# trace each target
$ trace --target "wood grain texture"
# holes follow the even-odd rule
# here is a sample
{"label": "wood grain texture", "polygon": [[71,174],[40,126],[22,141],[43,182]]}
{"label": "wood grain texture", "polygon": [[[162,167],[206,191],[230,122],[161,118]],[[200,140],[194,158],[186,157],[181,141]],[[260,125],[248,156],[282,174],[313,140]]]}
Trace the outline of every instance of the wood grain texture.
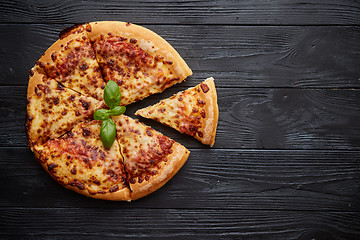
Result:
{"label": "wood grain texture", "polygon": [[359,222],[354,223],[354,219],[359,219],[360,213],[347,212],[342,214],[330,212],[325,213],[313,212],[283,212],[271,211],[253,212],[246,210],[188,210],[166,209],[159,210],[149,209],[125,209],[120,207],[116,209],[84,209],[74,208],[70,209],[56,208],[34,209],[24,208],[10,208],[3,210],[0,216],[0,238],[9,239],[103,239],[193,239],[295,239],[303,240],[322,239],[330,240],[341,239],[356,239],[360,232]]}
{"label": "wood grain texture", "polygon": [[0,7],[0,22],[43,23],[72,23],[105,20],[119,20],[137,23],[176,24],[234,24],[257,25],[261,24],[290,25],[301,25],[306,24],[310,25],[331,24],[360,24],[359,13],[359,1],[344,0],[338,1],[330,0],[284,1],[286,0],[267,1],[263,0],[254,2],[250,0],[239,1],[235,0],[211,1],[184,0],[170,1],[159,0],[145,1],[97,1],[93,0],[89,1],[76,1],[72,0],[60,1],[40,1],[36,0],[24,1],[15,0],[17,1],[2,1]]}
{"label": "wood grain texture", "polygon": [[300,211],[360,211],[360,202],[356,200],[358,196],[359,184],[353,184],[360,181],[360,151],[297,151],[235,150],[192,150],[188,161],[175,177],[161,189],[145,198],[130,203],[124,202],[111,202],[91,199],[68,190],[57,184],[40,166],[27,148],[0,148],[1,161],[0,176],[0,181],[8,184],[0,184],[0,207],[84,207],[88,208],[101,207],[115,209],[119,207],[128,208],[165,208],[218,209],[276,210],[283,211],[293,210]]}
{"label": "wood grain texture", "polygon": [[[201,26],[143,25],[159,34],[172,44],[189,65],[194,72],[193,76],[189,77],[186,86],[193,86],[191,81],[200,81],[210,76],[215,78],[217,86],[232,87],[284,87],[307,88],[360,88],[358,63],[360,62],[360,27],[335,27],[331,26],[311,27],[306,26],[288,27]],[[27,85],[29,70],[50,45],[58,39],[58,33],[64,28],[71,25],[61,24],[54,25],[44,24],[34,24],[30,25],[18,24],[0,25],[0,31],[9,33],[0,36],[0,57],[2,61],[0,68],[0,85]]]}
{"label": "wood grain texture", "polygon": [[[0,108],[2,115],[0,128],[0,239],[222,239],[277,239],[317,240],[358,239],[360,235],[360,95],[360,2],[352,0],[310,0],[300,1],[276,0],[272,1],[232,0],[207,1],[199,0],[145,0],[65,1],[16,0],[0,2]],[[193,86],[211,75],[215,78],[219,96],[220,118],[214,149],[204,146],[191,137],[182,135],[172,129],[150,120],[140,120],[180,142],[191,150],[190,158],[176,176],[157,192],[131,203],[102,201],[88,198],[63,188],[47,175],[26,145],[25,128],[25,103],[28,71],[39,57],[58,37],[59,31],[75,23],[100,20],[127,21],[142,25],[158,33],[173,45],[195,73],[184,83],[129,106],[127,112],[131,117],[138,108],[145,107],[188,87]]]}
{"label": "wood grain texture", "polygon": [[[250,148],[263,149],[360,149],[360,127],[359,123],[360,115],[360,90],[343,90],[279,89],[217,88],[220,115],[214,149],[246,149]],[[4,113],[0,128],[0,147],[26,147],[26,136],[25,131],[26,87],[0,87],[0,107]],[[175,130],[154,121],[140,118],[146,124],[190,148],[208,148],[190,136],[180,134]],[[136,118],[133,114],[136,110],[145,107],[186,88],[180,85],[167,90],[161,95],[157,94],[137,103],[128,106],[126,114]]]}

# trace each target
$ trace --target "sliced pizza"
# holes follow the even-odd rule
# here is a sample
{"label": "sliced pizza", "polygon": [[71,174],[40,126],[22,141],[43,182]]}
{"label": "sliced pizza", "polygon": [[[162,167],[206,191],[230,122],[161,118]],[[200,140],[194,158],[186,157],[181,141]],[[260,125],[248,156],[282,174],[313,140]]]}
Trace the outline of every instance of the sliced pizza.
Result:
{"label": "sliced pizza", "polygon": [[92,119],[93,114],[96,109],[105,107],[102,101],[99,101],[91,97],[88,97],[66,88],[64,86],[52,79],[48,78],[44,75],[36,71],[32,71],[32,75],[29,80],[27,104],[27,120],[26,125],[30,148],[31,147],[36,144],[41,144],[46,142],[47,140],[59,137],[73,128],[78,122]]}
{"label": "sliced pizza", "polygon": [[87,196],[97,198],[109,200],[125,200],[130,201],[130,190],[128,186],[126,173],[124,167],[123,160],[118,143],[115,141],[110,149],[105,149],[100,139],[100,121],[94,121],[78,124],[68,133],[60,138],[48,141],[44,144],[34,146],[36,157],[45,170],[59,183],[65,187]]}
{"label": "sliced pizza", "polygon": [[102,77],[100,68],[96,60],[95,54],[90,41],[86,34],[85,24],[63,30],[58,40],[50,47],[47,50],[37,62],[35,66],[35,70],[43,73],[49,77],[54,79],[69,88],[78,92],[97,99],[102,100],[105,83]]}
{"label": "sliced pizza", "polygon": [[131,199],[134,200],[150,194],[164,185],[168,180],[172,178],[185,163],[190,153],[190,151],[180,144],[149,127],[125,115],[122,115],[117,117],[113,117],[117,130],[117,139],[119,143],[124,161],[125,169],[128,175],[128,180],[131,191]]}
{"label": "sliced pizza", "polygon": [[87,34],[91,41],[95,50],[97,60],[102,70],[105,81],[113,80],[119,85],[122,93],[122,99],[121,104],[126,105],[144,98],[152,94],[161,92],[165,89],[177,83],[181,82],[188,76],[192,74],[191,70],[174,48],[167,42],[157,34],[143,27],[128,23],[122,22],[117,22],[106,21],[102,22],[94,22],[90,23],[86,26]]}
{"label": "sliced pizza", "polygon": [[208,78],[203,82],[196,86],[178,93],[167,99],[162,100],[158,103],[152,106],[138,110],[135,114],[147,118],[153,119],[173,128],[183,133],[193,136],[204,144],[214,146],[216,131],[218,120],[218,114],[217,95],[213,78]]}

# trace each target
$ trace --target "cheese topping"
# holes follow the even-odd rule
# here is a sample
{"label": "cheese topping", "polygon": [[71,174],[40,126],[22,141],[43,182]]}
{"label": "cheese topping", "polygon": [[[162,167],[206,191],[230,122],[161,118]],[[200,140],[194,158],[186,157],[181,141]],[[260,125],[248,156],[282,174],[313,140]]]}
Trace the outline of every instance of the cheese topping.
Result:
{"label": "cheese topping", "polygon": [[101,35],[93,44],[98,62],[102,69],[105,81],[113,80],[119,85],[122,93],[122,105],[126,105],[144,98],[155,93],[161,92],[165,89],[183,80],[173,73],[172,68],[173,61],[167,61],[163,56],[157,55],[153,56],[139,47],[138,40],[134,38],[130,38],[130,39],[118,36],[113,36],[110,32],[107,36]]}
{"label": "cheese topping", "polygon": [[78,124],[72,131],[60,138],[54,140],[50,140],[43,145],[39,145],[35,146],[35,150],[40,154],[40,162],[46,165],[50,174],[60,183],[65,186],[69,185],[77,188],[80,190],[87,190],[90,195],[110,193],[115,192],[128,186],[122,158],[118,144],[116,141],[109,150],[104,147],[99,137],[100,127],[100,121],[90,121],[92,122]]}
{"label": "cheese topping", "polygon": [[43,82],[38,84],[35,88],[35,94],[28,99],[27,110],[27,126],[29,138],[32,144],[45,143],[47,140],[57,138],[70,130],[79,122],[87,119],[91,119],[95,110],[101,107],[103,103],[93,98],[84,96],[69,89],[65,88],[54,80],[44,77]]}
{"label": "cheese topping", "polygon": [[207,120],[214,119],[215,114],[210,106],[216,106],[217,110],[217,103],[213,101],[212,94],[214,94],[215,89],[210,90],[210,86],[214,86],[212,77],[209,79],[194,87],[178,93],[167,99],[162,100],[158,103],[152,106],[138,110],[135,114],[158,121],[177,130],[182,133],[192,136],[206,144],[214,144],[208,141],[216,136],[211,137],[207,135],[215,134],[208,125],[215,125],[215,129],[217,122]]}
{"label": "cheese topping", "polygon": [[121,147],[121,152],[124,158],[125,168],[128,173],[129,183],[134,184],[137,180],[140,184],[143,181],[149,181],[152,176],[158,174],[159,171],[163,162],[167,162],[168,155],[172,153],[171,148],[175,141],[167,137],[138,121],[124,115],[113,118],[117,128],[117,139]]}
{"label": "cheese topping", "polygon": [[49,57],[42,57],[37,63],[37,69],[46,73],[51,78],[55,79],[65,86],[69,88],[97,99],[102,100],[105,83],[102,78],[101,71],[96,60],[95,54],[90,42],[85,33],[76,33],[77,37],[70,36],[71,39],[67,41],[67,39],[59,40],[46,52],[46,56],[51,56],[51,60]]}

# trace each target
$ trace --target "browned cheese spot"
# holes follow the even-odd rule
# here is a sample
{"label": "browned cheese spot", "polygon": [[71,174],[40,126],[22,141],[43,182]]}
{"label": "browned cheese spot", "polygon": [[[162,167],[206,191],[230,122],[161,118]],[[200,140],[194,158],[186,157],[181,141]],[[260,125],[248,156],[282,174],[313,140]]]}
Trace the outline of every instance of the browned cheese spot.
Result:
{"label": "browned cheese spot", "polygon": [[71,174],[76,175],[77,171],[77,169],[75,165],[71,170],[70,169]]}
{"label": "browned cheese spot", "polygon": [[200,85],[203,92],[206,93],[210,90],[210,89],[207,84],[203,83],[200,84],[202,85]]}
{"label": "browned cheese spot", "polygon": [[91,132],[89,128],[84,128],[86,127],[82,128],[83,132],[83,136],[86,138],[90,136]]}
{"label": "browned cheese spot", "polygon": [[147,129],[146,127],[146,134],[151,137],[152,135],[153,137],[152,129],[148,127]]}
{"label": "browned cheese spot", "polygon": [[51,56],[52,61],[55,62],[55,61],[57,57],[55,53],[52,53]]}
{"label": "browned cheese spot", "polygon": [[200,112],[201,117],[204,118],[206,117],[206,113],[204,109],[203,108]]}
{"label": "browned cheese spot", "polygon": [[54,168],[58,167],[58,164],[52,163],[48,165],[48,170],[49,172],[53,171]]}

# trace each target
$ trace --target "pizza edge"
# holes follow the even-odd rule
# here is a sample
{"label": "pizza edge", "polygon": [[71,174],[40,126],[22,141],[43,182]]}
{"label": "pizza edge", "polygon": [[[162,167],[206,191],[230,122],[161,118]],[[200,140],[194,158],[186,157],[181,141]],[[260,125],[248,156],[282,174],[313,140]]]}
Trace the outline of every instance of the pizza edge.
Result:
{"label": "pizza edge", "polygon": [[160,173],[156,175],[151,177],[149,181],[144,181],[141,183],[130,184],[131,194],[131,200],[136,200],[140,198],[144,197],[155,191],[159,189],[164,185],[180,170],[187,160],[189,156],[190,152],[189,150],[179,143],[175,142],[174,143],[171,149],[173,152],[166,158],[168,158],[167,162],[161,162],[161,169]]}
{"label": "pizza edge", "polygon": [[27,98],[29,98],[35,94],[35,88],[39,83],[43,82],[43,78],[47,76],[46,75],[37,71],[37,70],[33,68],[33,69],[30,70],[29,80],[28,84],[27,93]]}
{"label": "pizza edge", "polygon": [[180,55],[166,40],[156,33],[148,29],[138,25],[130,23],[118,21],[101,21],[97,22],[93,22],[87,23],[91,26],[87,28],[87,35],[92,42],[102,34],[106,34],[111,33],[114,35],[118,35],[123,36],[129,38],[134,38],[139,41],[139,45],[144,51],[154,55],[159,54],[165,57],[169,61],[173,61],[172,69],[175,70],[180,79],[176,82],[181,82],[187,77],[193,74],[192,71],[184,60]]}
{"label": "pizza edge", "polygon": [[[68,33],[62,37],[61,37],[51,45],[39,59],[33,68],[34,69],[46,75],[46,72],[39,65],[41,62],[45,64],[49,62],[53,62],[51,55],[52,53],[61,51],[63,46],[61,45],[66,46],[68,42],[79,37],[83,37],[83,36],[87,37],[85,31],[86,30],[82,28],[85,26],[77,26],[73,28],[73,31]],[[76,29],[79,29],[79,32],[75,32]]]}
{"label": "pizza edge", "polygon": [[209,77],[211,78],[208,78],[199,85],[204,84],[205,84],[209,85],[210,91],[209,89],[210,94],[207,94],[202,91],[200,91],[200,95],[205,102],[206,102],[205,107],[206,116],[205,121],[205,125],[202,129],[204,134],[203,139],[196,135],[195,138],[202,142],[204,144],[210,145],[211,148],[214,145],[215,141],[216,132],[218,121],[219,113],[217,101],[217,94],[213,77]]}

